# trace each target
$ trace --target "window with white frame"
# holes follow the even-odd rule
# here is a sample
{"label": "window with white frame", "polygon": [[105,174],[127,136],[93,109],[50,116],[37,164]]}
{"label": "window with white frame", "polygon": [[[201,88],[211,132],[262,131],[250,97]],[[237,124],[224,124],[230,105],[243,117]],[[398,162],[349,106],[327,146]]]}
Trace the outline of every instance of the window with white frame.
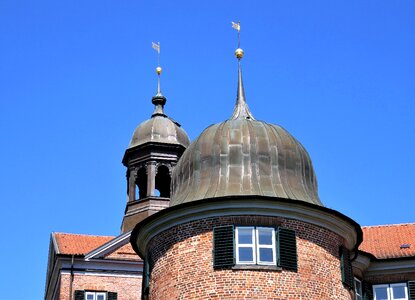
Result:
{"label": "window with white frame", "polygon": [[374,296],[374,300],[409,300],[408,295],[407,284],[405,283],[396,283],[392,284],[388,284],[374,285],[373,288]]}
{"label": "window with white frame", "polygon": [[85,300],[106,300],[106,293],[104,292],[91,292],[87,291],[86,293],[85,291]]}
{"label": "window with white frame", "polygon": [[296,237],[295,231],[291,229],[280,227],[274,228],[270,227],[252,226],[235,226],[230,224],[217,226],[213,227],[213,268],[220,269],[232,268],[236,265],[255,265],[255,268],[263,266],[264,267],[275,266],[288,270],[298,272]]}
{"label": "window with white frame", "polygon": [[362,293],[362,283],[359,279],[355,278],[354,277],[355,294],[355,300],[360,300],[364,299],[362,297],[363,294]]}
{"label": "window with white frame", "polygon": [[236,264],[246,264],[269,265],[276,265],[276,250],[275,229],[267,227],[242,227],[235,227]]}

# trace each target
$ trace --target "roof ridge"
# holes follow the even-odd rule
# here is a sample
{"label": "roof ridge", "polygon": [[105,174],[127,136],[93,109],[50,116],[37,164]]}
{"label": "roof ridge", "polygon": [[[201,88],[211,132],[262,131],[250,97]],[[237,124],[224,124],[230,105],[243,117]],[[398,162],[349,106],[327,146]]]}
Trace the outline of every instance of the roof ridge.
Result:
{"label": "roof ridge", "polygon": [[77,236],[83,236],[98,237],[109,238],[113,238],[117,236],[112,235],[98,235],[90,234],[74,233],[58,232],[52,232],[53,235],[59,234]]}
{"label": "roof ridge", "polygon": [[101,254],[104,256],[120,248],[129,243],[129,240],[131,235],[131,231],[122,234],[110,240],[98,247],[85,254],[85,257],[87,260],[91,258],[97,257]]}
{"label": "roof ridge", "polygon": [[389,224],[376,225],[372,225],[360,226],[363,228],[367,228],[384,227],[400,226],[409,225],[415,225],[415,222],[407,222],[409,223],[405,223]]}

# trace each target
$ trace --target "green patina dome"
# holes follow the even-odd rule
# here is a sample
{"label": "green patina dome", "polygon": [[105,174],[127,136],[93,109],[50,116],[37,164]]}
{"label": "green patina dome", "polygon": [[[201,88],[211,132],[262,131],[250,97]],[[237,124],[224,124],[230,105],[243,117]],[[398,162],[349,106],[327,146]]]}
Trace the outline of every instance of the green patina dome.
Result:
{"label": "green patina dome", "polygon": [[233,196],[252,195],[276,197],[302,201],[322,206],[318,193],[317,181],[310,157],[304,147],[294,137],[281,127],[254,119],[246,103],[242,81],[242,73],[239,67],[238,93],[237,102],[232,117],[224,122],[210,126],[186,149],[173,171],[172,178],[172,192],[170,206],[210,198]]}

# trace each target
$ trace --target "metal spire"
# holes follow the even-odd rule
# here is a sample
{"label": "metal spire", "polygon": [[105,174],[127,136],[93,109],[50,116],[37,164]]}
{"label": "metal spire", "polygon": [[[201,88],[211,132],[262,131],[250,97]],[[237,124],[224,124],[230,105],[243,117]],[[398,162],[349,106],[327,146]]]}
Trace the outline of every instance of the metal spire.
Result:
{"label": "metal spire", "polygon": [[152,97],[152,102],[155,106],[155,110],[152,115],[152,117],[159,115],[164,116],[165,116],[164,111],[164,106],[166,102],[166,98],[162,95],[161,91],[160,82],[160,77],[162,72],[162,68],[160,66],[160,42],[156,43],[152,42],[152,48],[157,51],[158,55],[158,65],[156,69],[156,72],[158,76],[157,94],[156,95]]}
{"label": "metal spire", "polygon": [[240,47],[240,22],[236,23],[232,22],[232,27],[238,31],[238,47],[235,52],[235,56],[237,57],[238,61],[238,79],[237,98],[234,110],[232,115],[230,119],[232,120],[241,118],[255,120],[255,119],[250,111],[245,99],[245,94],[244,90],[242,77],[241,60],[244,55],[244,51]]}

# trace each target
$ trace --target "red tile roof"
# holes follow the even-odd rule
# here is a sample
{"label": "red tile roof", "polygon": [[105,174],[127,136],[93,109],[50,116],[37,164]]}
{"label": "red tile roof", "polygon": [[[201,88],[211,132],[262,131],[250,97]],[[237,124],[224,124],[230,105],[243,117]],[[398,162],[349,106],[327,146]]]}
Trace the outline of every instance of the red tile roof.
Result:
{"label": "red tile roof", "polygon": [[[379,259],[407,257],[415,256],[415,223],[411,223],[407,224],[398,224],[374,226],[366,226],[362,227],[363,233],[363,241],[359,248],[359,250],[370,253]],[[409,245],[409,248],[401,247],[405,245]]]}
{"label": "red tile roof", "polygon": [[104,236],[84,235],[80,234],[58,233],[53,233],[56,240],[58,246],[58,250],[60,254],[74,255],[84,255],[111,240],[115,237],[111,236]]}

